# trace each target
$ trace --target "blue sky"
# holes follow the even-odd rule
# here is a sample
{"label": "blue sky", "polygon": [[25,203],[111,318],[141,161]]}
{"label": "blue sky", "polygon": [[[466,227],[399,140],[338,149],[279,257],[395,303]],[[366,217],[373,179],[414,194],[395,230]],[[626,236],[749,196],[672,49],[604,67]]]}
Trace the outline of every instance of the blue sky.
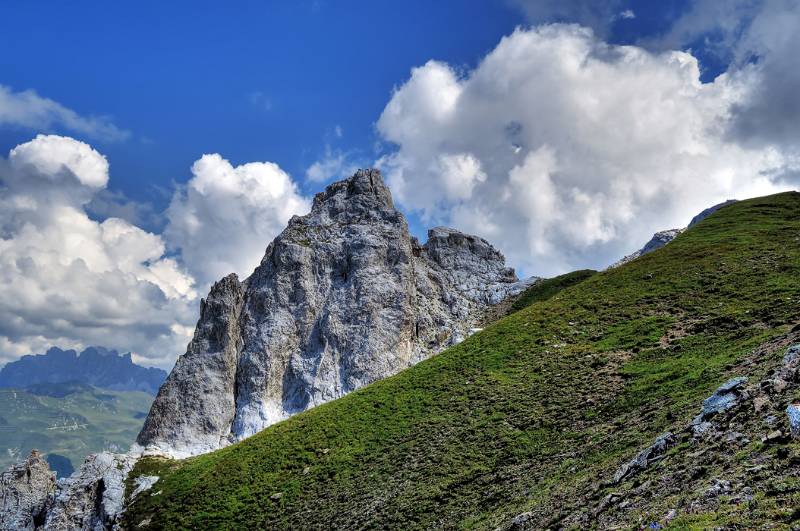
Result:
{"label": "blue sky", "polygon": [[[308,167],[325,154],[326,147],[351,154],[354,158],[368,162],[377,157],[374,125],[394,87],[405,82],[411,68],[434,58],[468,70],[517,26],[534,22],[513,2],[470,0],[455,2],[298,1],[239,1],[234,9],[221,2],[8,2],[0,6],[0,83],[19,91],[31,89],[83,115],[106,116],[131,135],[124,143],[79,135],[55,123],[48,132],[65,133],[98,146],[113,166],[109,189],[162,211],[170,201],[172,182],[188,180],[190,164],[204,153],[218,152],[235,163],[257,160],[272,160],[300,180]],[[619,3],[618,12],[634,9],[635,19],[620,18],[609,26],[608,42],[634,43],[646,36],[663,32],[668,23],[686,10],[686,1]],[[31,128],[5,127],[0,128],[0,153],[31,138]],[[541,20],[575,22],[575,18],[555,12]],[[299,181],[305,192],[314,193],[321,185]],[[702,59],[718,73],[719,63],[701,55]],[[156,229],[157,219],[141,220],[148,228]]]}
{"label": "blue sky", "polygon": [[0,290],[0,364],[28,352],[99,344],[134,353],[138,361],[169,367],[192,332],[200,299],[214,280],[232,271],[246,278],[291,215],[307,212],[312,195],[359,166],[378,165],[417,237],[439,223],[482,236],[497,246],[521,275],[549,276],[584,267],[602,268],[640,247],[654,231],[685,226],[695,213],[717,202],[797,188],[800,177],[800,75],[795,62],[800,44],[800,0],[479,0],[398,2],[301,0],[273,2],[5,2],[0,5],[0,271]]}
{"label": "blue sky", "polygon": [[[326,144],[373,159],[376,137],[373,126],[395,85],[402,83],[412,67],[437,56],[463,66],[473,65],[503,36],[525,20],[519,10],[507,4],[478,1],[447,2],[332,2],[302,1],[242,1],[233,10],[219,2],[48,2],[9,2],[0,7],[1,82],[17,90],[32,89],[84,115],[109,115],[118,126],[132,133],[126,142],[93,141],[111,161],[113,176],[109,186],[135,200],[153,202],[160,211],[170,199],[170,182],[189,179],[188,167],[202,153],[219,152],[232,161],[275,160],[290,174],[301,177],[308,166],[324,154]],[[4,128],[0,133],[2,153],[31,137],[31,130]],[[338,125],[343,136],[334,134]],[[307,191],[320,189],[315,183]]]}

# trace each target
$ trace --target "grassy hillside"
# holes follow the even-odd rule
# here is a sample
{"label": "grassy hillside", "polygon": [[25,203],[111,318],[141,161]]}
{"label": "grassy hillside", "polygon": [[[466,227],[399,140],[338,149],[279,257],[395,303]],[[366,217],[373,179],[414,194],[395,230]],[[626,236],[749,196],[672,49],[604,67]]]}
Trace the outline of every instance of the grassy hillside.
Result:
{"label": "grassy hillside", "polygon": [[552,278],[539,281],[522,293],[514,302],[511,307],[512,312],[520,310],[529,306],[534,303],[550,299],[563,290],[567,288],[578,284],[598,273],[593,270],[578,270]]}
{"label": "grassy hillside", "polygon": [[[98,389],[82,384],[41,384],[30,392],[10,389],[0,389],[0,468],[4,469],[27,455],[31,449],[37,449],[46,454],[51,466],[60,465],[60,473],[71,467],[77,468],[83,461],[87,454],[105,449],[127,450],[134,441],[152,401],[152,396],[142,392],[121,392]],[[63,458],[70,460],[68,466]]]}
{"label": "grassy hillside", "polygon": [[[532,527],[582,525],[569,522],[595,521],[598,502],[619,489],[639,489],[634,481],[612,489],[602,482],[666,429],[678,430],[696,414],[703,399],[732,374],[760,378],[781,356],[790,330],[800,319],[800,194],[788,193],[731,204],[691,229],[664,248],[612,271],[599,273],[504,318],[459,345],[396,376],[284,421],[235,446],[184,461],[141,460],[134,474],[155,473],[161,477],[152,495],[140,496],[126,514],[128,527],[158,528],[411,528],[507,526],[513,516],[528,510]],[[770,473],[786,480],[781,488],[760,492],[761,512],[735,508],[729,518],[764,520],[786,521],[800,500],[791,470],[799,464],[797,443],[786,443],[781,464]],[[633,512],[619,511],[619,521],[637,527],[659,519],[673,506],[686,506],[680,483],[674,496],[646,495]],[[681,525],[700,525],[727,516],[700,505]],[[749,467],[753,455],[771,455],[755,440],[737,454],[736,466]],[[686,476],[697,482],[708,481],[724,458]],[[681,443],[682,456],[695,452]]]}

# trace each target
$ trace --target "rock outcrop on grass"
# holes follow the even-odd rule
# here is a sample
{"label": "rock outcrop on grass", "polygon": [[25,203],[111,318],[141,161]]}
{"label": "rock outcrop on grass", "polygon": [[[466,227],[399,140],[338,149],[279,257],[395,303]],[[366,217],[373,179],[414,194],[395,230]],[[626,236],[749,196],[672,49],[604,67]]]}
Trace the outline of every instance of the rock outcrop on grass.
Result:
{"label": "rock outcrop on grass", "polygon": [[[800,407],[790,400],[800,388],[800,344],[790,344],[780,362],[775,365],[756,383],[749,383],[748,377],[736,376],[726,381],[701,403],[699,413],[690,423],[657,438],[655,442],[618,468],[610,481],[599,485],[595,492],[591,519],[574,513],[560,521],[566,527],[588,523],[604,528],[616,528],[636,515],[650,514],[646,527],[660,529],[671,523],[678,528],[689,527],[695,514],[725,514],[726,510],[736,511],[737,505],[753,503],[764,489],[774,489],[779,470],[786,468],[792,476],[800,472],[800,456],[793,455],[791,439],[800,435]],[[797,341],[798,333],[759,347],[753,353],[771,355],[789,340]],[[536,525],[522,513],[508,522],[508,529],[535,529]],[[662,508],[662,516],[652,516],[653,511],[662,501],[684,498],[681,503]],[[794,490],[785,492],[786,503],[791,504]],[[756,513],[755,519],[765,518],[762,513]]]}
{"label": "rock outcrop on grass", "polygon": [[194,338],[157,396],[137,442],[146,449],[175,456],[193,455],[210,451],[253,434],[278,421],[393,374],[464,339],[477,326],[486,309],[531,284],[518,281],[513,269],[506,266],[503,255],[483,239],[443,227],[430,230],[424,246],[409,234],[406,218],[394,207],[391,195],[378,170],[361,170],[348,179],[333,184],[315,197],[310,214],[292,218],[287,228],[269,245],[260,266],[242,283],[233,274],[216,283],[203,303]]}

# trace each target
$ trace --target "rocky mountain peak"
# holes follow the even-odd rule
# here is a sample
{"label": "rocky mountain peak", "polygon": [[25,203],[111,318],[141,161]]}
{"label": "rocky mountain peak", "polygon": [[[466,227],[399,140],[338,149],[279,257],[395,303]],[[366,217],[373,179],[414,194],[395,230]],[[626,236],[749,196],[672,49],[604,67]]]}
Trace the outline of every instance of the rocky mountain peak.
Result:
{"label": "rocky mountain peak", "polygon": [[326,213],[333,218],[338,214],[346,212],[351,214],[364,213],[372,214],[384,211],[395,211],[391,193],[385,183],[379,169],[360,169],[350,178],[330,184],[324,191],[316,194],[312,206],[311,215]]}
{"label": "rocky mountain peak", "polygon": [[310,214],[293,217],[284,231],[269,245],[260,266],[241,284],[233,274],[216,283],[203,303],[194,337],[159,393],[137,441],[145,448],[174,455],[190,455],[209,451],[252,434],[288,416],[330,400],[403,369],[468,336],[490,305],[524,288],[499,252],[483,239],[440,226],[431,230],[424,246],[410,236],[404,215],[394,208],[391,194],[377,169],[363,169],[347,179],[332,184],[315,197]]}

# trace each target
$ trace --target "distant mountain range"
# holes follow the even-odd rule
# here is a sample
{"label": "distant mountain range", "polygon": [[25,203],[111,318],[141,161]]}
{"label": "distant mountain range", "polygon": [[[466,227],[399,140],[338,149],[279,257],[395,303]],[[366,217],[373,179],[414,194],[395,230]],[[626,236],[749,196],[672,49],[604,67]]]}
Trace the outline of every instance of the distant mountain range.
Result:
{"label": "distant mountain range", "polygon": [[45,354],[27,355],[16,361],[6,364],[0,371],[0,388],[28,389],[32,386],[37,386],[40,393],[44,384],[62,383],[69,382],[90,385],[95,387],[120,391],[140,391],[155,395],[167,376],[166,371],[156,368],[146,368],[133,363],[130,353],[120,355],[117,351],[99,347],[88,347],[79,354],[74,350],[63,350],[53,346]]}

